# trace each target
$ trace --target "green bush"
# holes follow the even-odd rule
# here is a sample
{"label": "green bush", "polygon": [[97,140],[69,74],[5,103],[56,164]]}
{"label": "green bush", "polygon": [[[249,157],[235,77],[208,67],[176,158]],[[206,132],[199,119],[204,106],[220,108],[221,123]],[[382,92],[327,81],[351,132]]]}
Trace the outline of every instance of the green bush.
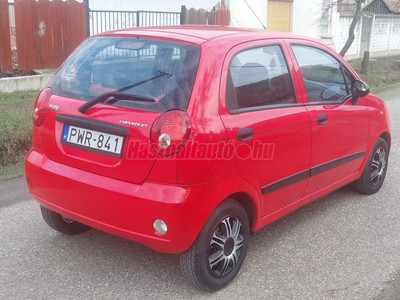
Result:
{"label": "green bush", "polygon": [[0,167],[8,166],[22,161],[28,152],[31,146],[32,128],[32,121],[31,116],[34,103],[38,93],[38,91],[28,91],[26,92],[19,92],[8,94],[0,93]]}

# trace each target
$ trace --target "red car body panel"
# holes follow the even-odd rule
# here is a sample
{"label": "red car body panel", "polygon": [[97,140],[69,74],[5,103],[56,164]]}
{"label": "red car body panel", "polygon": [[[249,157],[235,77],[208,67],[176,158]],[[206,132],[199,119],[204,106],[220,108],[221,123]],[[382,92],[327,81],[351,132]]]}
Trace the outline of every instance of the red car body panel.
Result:
{"label": "red car body panel", "polygon": [[[218,189],[211,183],[195,184],[189,185],[163,184],[148,180],[141,184],[134,184],[91,173],[52,161],[46,157],[42,151],[33,147],[26,161],[26,171],[30,178],[29,185],[32,195],[44,206],[61,214],[88,225],[120,236],[141,242],[158,251],[175,253],[183,251],[191,245],[208,216],[209,209],[214,210],[217,201],[208,201],[208,199],[220,199],[222,196]],[[154,232],[152,224],[157,219],[163,219],[168,225],[168,233],[162,236]]]}
{"label": "red car body panel", "polygon": [[[143,28],[113,31],[98,36],[145,37],[196,44],[202,48],[196,77],[186,111],[191,123],[190,139],[181,151],[170,157],[159,156],[152,148],[149,139],[153,125],[161,113],[101,104],[96,104],[83,115],[77,109],[86,101],[55,95],[50,96],[49,105],[58,106],[58,110],[48,109],[41,127],[33,126],[33,147],[26,159],[26,177],[30,191],[40,204],[69,218],[88,225],[144,244],[158,251],[172,253],[182,253],[191,246],[212,211],[225,199],[229,197],[239,201],[247,210],[253,232],[305,204],[359,178],[377,137],[383,136],[390,144],[389,116],[385,104],[378,98],[372,95],[361,98],[355,106],[349,98],[343,103],[324,105],[309,103],[301,72],[290,45],[296,43],[315,46],[331,54],[347,68],[355,78],[360,79],[347,63],[321,42],[289,34],[255,30],[221,27],[184,26]],[[239,51],[263,45],[277,45],[282,49],[291,78],[291,83],[296,96],[296,103],[292,106],[251,111],[244,114],[230,114],[226,104],[227,75],[231,60]],[[65,121],[58,115],[64,115],[102,121],[128,128],[122,157],[112,157],[60,143]],[[165,235],[158,234],[153,227],[155,219],[163,219],[169,228]],[[243,142],[238,140],[238,131],[250,127],[254,132],[253,138]],[[317,123],[320,114],[326,114],[328,121],[323,127]],[[132,121],[144,126],[133,126],[120,121]],[[263,156],[258,160],[257,153]]]}
{"label": "red car body panel", "polygon": [[[80,115],[77,109],[84,103],[83,101],[52,95],[48,103],[61,107],[58,111],[48,110],[40,134],[47,141],[42,144],[42,149],[48,158],[57,162],[94,173],[113,178],[134,183],[139,183],[144,181],[147,177],[156,159],[157,155],[149,147],[146,159],[136,159],[138,151],[138,147],[149,143],[149,137],[151,125],[160,114],[158,113],[142,111],[135,112],[134,110],[125,108],[101,105],[91,108],[85,115],[85,117],[96,119],[107,119],[107,122],[119,124],[120,120],[130,120],[134,119],[137,123],[149,125],[146,128],[140,127],[129,126],[130,135],[126,137],[124,147],[124,158],[117,158],[84,150],[66,145],[61,144],[61,140],[62,128],[65,123],[54,119],[58,114],[75,115]],[[135,172],[129,172],[134,168]]]}

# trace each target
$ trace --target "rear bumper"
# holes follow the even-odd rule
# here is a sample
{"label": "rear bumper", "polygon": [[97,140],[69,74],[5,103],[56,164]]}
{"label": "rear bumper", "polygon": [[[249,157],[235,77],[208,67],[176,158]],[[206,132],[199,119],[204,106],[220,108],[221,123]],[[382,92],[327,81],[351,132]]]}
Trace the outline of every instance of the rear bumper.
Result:
{"label": "rear bumper", "polygon": [[[142,243],[160,252],[173,253],[180,253],[186,251],[192,244],[210,214],[222,198],[221,194],[214,184],[208,183],[193,185],[173,185],[157,182],[146,181],[140,184],[133,184],[91,173],[58,163],[47,158],[41,150],[33,148],[28,155],[25,162],[26,177],[30,192],[40,204],[50,209],[75,220],[101,230]],[[168,225],[168,232],[164,235],[160,235],[153,229],[153,222],[157,219],[161,219]]]}

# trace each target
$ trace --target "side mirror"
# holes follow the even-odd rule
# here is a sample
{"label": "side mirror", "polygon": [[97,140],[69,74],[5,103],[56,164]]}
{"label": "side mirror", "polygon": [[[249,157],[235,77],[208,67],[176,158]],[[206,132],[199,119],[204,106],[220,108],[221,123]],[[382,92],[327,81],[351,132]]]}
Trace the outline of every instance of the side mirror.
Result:
{"label": "side mirror", "polygon": [[359,80],[354,80],[351,86],[352,102],[354,105],[357,104],[358,101],[360,97],[362,97],[367,96],[370,92],[370,87],[365,83]]}

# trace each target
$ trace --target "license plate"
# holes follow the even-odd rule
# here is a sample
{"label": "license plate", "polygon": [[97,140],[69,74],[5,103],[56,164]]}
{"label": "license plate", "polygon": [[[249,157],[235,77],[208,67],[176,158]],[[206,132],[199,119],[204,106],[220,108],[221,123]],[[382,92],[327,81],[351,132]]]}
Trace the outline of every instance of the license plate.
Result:
{"label": "license plate", "polygon": [[61,143],[83,149],[105,154],[117,157],[121,157],[122,148],[124,140],[124,137],[120,136],[96,131],[65,124],[64,127],[62,136]]}

